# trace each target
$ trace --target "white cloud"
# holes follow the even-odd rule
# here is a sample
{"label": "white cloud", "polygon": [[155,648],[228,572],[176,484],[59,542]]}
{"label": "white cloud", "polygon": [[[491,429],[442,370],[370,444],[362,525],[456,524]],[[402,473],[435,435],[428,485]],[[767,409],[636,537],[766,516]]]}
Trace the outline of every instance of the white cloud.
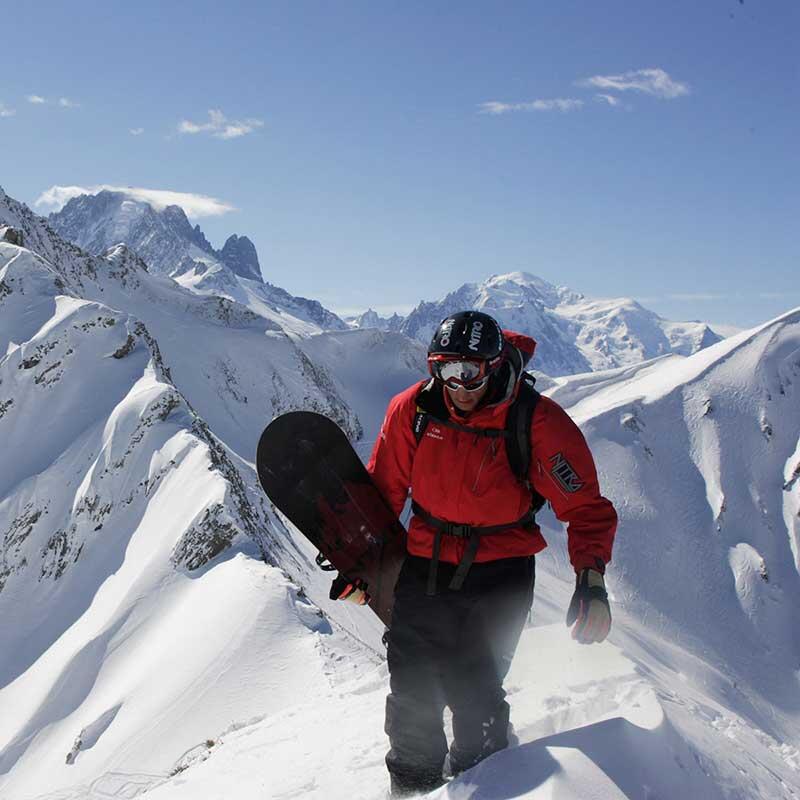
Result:
{"label": "white cloud", "polygon": [[595,99],[599,102],[604,102],[613,107],[621,106],[621,100],[613,95],[603,94],[596,94]]}
{"label": "white cloud", "polygon": [[221,110],[213,109],[208,112],[209,122],[198,123],[183,119],[178,126],[178,132],[184,134],[210,133],[214,137],[224,139],[231,139],[240,137],[250,133],[264,125],[263,121],[250,118],[243,120],[228,120]]}
{"label": "white cloud", "polygon": [[138,136],[144,133],[144,128],[138,127],[140,128],[133,128],[129,129],[130,134],[134,136]]}
{"label": "white cloud", "polygon": [[59,106],[66,108],[79,108],[81,105],[67,97],[61,97],[58,102]]}
{"label": "white cloud", "polygon": [[558,111],[564,113],[579,109],[584,105],[584,101],[579,99],[563,98],[539,99],[532,101],[512,104],[495,101],[486,102],[479,105],[480,114],[499,115],[514,112],[539,112]]}
{"label": "white cloud", "polygon": [[636,91],[666,99],[672,99],[689,94],[690,90],[688,85],[674,80],[663,70],[659,68],[650,68],[630,71],[616,75],[595,76],[576,82],[580,86],[615,91]]}
{"label": "white cloud", "polygon": [[32,104],[44,104],[47,102],[45,98],[38,95],[32,94],[27,96],[27,101]]}
{"label": "white cloud", "polygon": [[11,117],[16,114],[16,110],[7,107],[2,103],[0,101],[0,118]]}
{"label": "white cloud", "polygon": [[72,198],[86,194],[96,194],[104,190],[124,193],[131,199],[148,203],[158,210],[162,210],[170,205],[178,205],[184,210],[189,218],[197,218],[217,216],[236,210],[234,206],[218,199],[201,194],[131,187],[123,187],[108,185],[97,185],[89,187],[56,185],[49,188],[40,195],[35,202],[36,207],[42,207],[49,211],[58,211]]}

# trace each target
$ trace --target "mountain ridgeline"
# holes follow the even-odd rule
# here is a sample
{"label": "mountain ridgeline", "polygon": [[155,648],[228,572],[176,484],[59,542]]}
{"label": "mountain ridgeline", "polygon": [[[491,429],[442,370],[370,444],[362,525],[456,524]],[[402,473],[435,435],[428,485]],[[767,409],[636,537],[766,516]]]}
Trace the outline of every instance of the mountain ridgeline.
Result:
{"label": "mountain ridgeline", "polygon": [[234,274],[250,280],[263,281],[255,246],[246,236],[231,235],[220,250],[215,250],[206,238],[199,225],[192,226],[182,208],[174,204],[157,211],[150,203],[134,199],[122,192],[103,190],[96,194],[74,197],[59,211],[50,215],[47,221],[59,235],[93,254],[101,254],[117,244],[124,243],[141,257],[152,272],[167,275],[186,265],[186,260],[208,263],[219,262],[227,266]]}
{"label": "mountain ridgeline", "polygon": [[423,300],[409,315],[384,318],[371,310],[346,322],[314,300],[296,296],[263,280],[255,245],[245,236],[231,235],[219,251],[213,248],[198,225],[192,226],[181,208],[171,205],[160,211],[121,192],[104,191],[74,198],[47,220],[59,235],[94,254],[101,254],[121,242],[137,253],[154,273],[167,275],[196,294],[224,296],[271,320],[292,334],[307,336],[326,330],[345,330],[349,326],[401,333],[426,346],[437,324],[448,315],[466,308],[478,308],[496,317],[503,326],[532,336],[539,343],[532,367],[553,377],[628,366],[668,354],[688,356],[718,341],[722,338],[703,322],[670,322],[629,298],[597,299],[522,271],[493,276],[480,283],[467,283],[435,302]]}
{"label": "mountain ridgeline", "polygon": [[215,250],[198,225],[192,226],[182,208],[172,205],[158,210],[148,203],[121,192],[105,190],[93,195],[83,195],[73,198],[60,211],[49,215],[48,223],[58,235],[92,254],[101,255],[122,242],[137,254],[152,273],[169,276],[182,286],[199,295],[224,297],[247,307],[293,334],[308,335],[327,330],[342,330],[348,328],[342,320],[315,300],[294,296],[285,290],[264,280],[255,245],[245,236],[231,235],[220,250]]}
{"label": "mountain ridgeline", "polygon": [[378,327],[383,330],[398,331],[425,344],[429,342],[437,324],[448,315],[467,308],[479,309],[495,317],[503,327],[531,335],[539,343],[532,367],[553,377],[633,365],[652,358],[673,354],[688,356],[722,339],[705,323],[668,321],[629,298],[593,299],[566,287],[557,286],[524,271],[492,276],[481,283],[468,283],[435,302],[421,302],[407,317],[382,318],[371,310],[350,322],[358,327]]}

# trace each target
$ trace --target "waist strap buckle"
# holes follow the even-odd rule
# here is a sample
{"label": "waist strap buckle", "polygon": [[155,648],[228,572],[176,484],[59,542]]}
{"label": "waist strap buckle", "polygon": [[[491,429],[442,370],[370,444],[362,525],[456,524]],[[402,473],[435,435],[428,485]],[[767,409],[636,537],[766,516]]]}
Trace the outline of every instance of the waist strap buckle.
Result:
{"label": "waist strap buckle", "polygon": [[465,524],[448,523],[445,530],[445,533],[460,538],[469,538],[472,532],[472,526]]}

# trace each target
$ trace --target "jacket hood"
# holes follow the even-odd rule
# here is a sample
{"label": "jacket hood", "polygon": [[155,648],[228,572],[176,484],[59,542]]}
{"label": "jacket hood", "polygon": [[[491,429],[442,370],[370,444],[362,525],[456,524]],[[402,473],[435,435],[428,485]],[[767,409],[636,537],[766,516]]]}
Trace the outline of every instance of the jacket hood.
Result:
{"label": "jacket hood", "polygon": [[[515,358],[512,352],[508,355],[518,363],[513,364],[518,373],[517,378],[533,357],[536,346],[536,341],[529,336],[512,331],[503,329],[503,334],[506,344],[511,346],[519,352],[519,359]],[[521,358],[521,363],[518,362]]]}
{"label": "jacket hood", "polygon": [[520,379],[525,368],[532,358],[537,343],[531,337],[511,331],[504,330],[503,334],[505,342],[505,363],[496,377],[495,383],[485,404],[492,406],[500,405],[507,402],[516,395]]}

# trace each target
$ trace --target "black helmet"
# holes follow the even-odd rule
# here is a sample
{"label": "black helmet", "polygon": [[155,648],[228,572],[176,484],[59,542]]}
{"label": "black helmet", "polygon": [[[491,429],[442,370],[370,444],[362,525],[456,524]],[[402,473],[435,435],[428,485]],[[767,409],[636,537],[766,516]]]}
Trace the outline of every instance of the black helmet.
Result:
{"label": "black helmet", "polygon": [[492,360],[499,357],[503,353],[504,339],[501,329],[497,322],[487,314],[476,311],[463,311],[450,316],[443,320],[436,329],[428,349],[428,356],[447,356],[456,358],[460,357],[469,359]]}
{"label": "black helmet", "polygon": [[452,389],[461,387],[474,392],[484,386],[503,366],[505,359],[504,337],[498,323],[491,317],[478,311],[464,311],[451,316],[441,322],[434,335],[428,350],[428,367],[431,375]]}

